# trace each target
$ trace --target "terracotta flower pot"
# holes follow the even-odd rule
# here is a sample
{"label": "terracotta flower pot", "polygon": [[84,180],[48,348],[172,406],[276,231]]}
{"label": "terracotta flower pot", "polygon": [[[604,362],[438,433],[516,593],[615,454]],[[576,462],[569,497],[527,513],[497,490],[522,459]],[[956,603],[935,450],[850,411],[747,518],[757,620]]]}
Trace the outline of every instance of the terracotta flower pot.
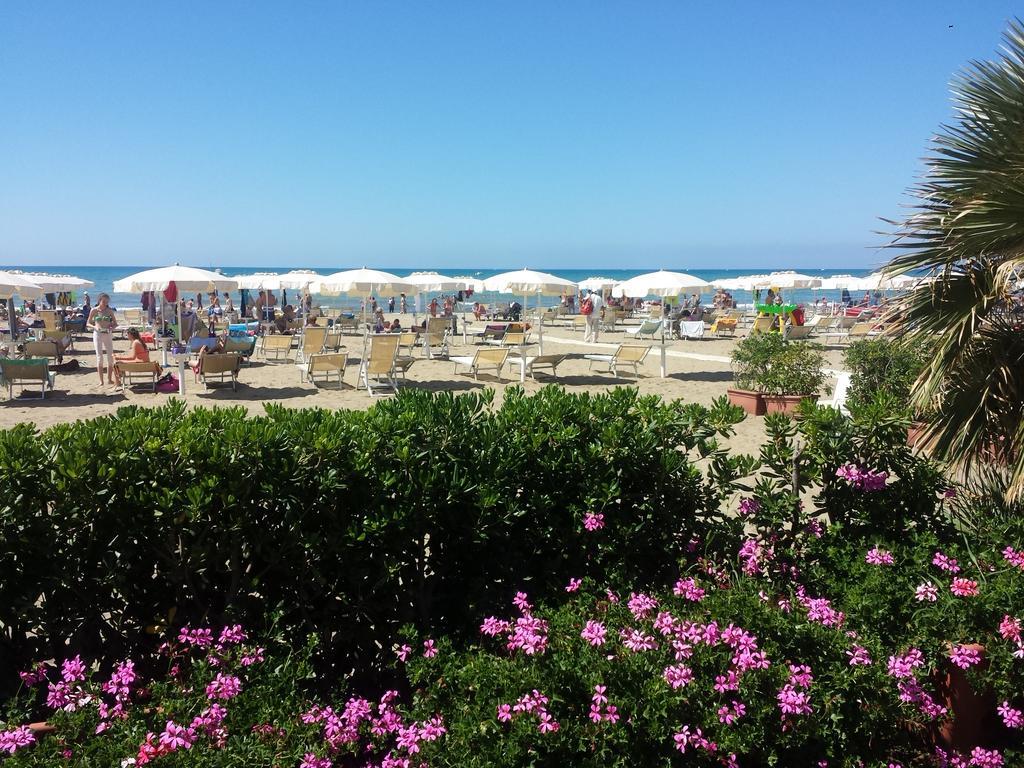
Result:
{"label": "terracotta flower pot", "polygon": [[754,415],[763,415],[765,412],[765,404],[762,393],[755,391],[736,389],[728,389],[727,392],[728,399],[730,404],[737,405],[743,408],[746,413]]}
{"label": "terracotta flower pot", "polygon": [[907,445],[912,448],[922,439],[927,426],[926,422],[915,421],[908,426],[907,435]]}
{"label": "terracotta flower pot", "polygon": [[[976,691],[968,679],[966,671],[952,664],[947,664],[945,673],[936,672],[936,686],[938,696],[951,715],[937,726],[936,740],[947,749],[953,749],[962,753],[970,753],[975,746],[990,747],[999,740],[999,724],[996,715],[996,701],[992,690]],[[965,648],[979,652],[981,659],[980,669],[987,665],[985,646],[980,644],[965,644]]]}
{"label": "terracotta flower pot", "polygon": [[791,415],[796,412],[798,406],[809,396],[801,395],[771,395],[765,394],[763,397],[765,404],[767,413],[781,413]]}

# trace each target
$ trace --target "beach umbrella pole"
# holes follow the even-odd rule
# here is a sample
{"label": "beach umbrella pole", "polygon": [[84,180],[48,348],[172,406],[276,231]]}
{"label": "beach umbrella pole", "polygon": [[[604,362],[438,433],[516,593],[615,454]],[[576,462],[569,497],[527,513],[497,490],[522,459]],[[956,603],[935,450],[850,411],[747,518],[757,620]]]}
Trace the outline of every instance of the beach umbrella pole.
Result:
{"label": "beach umbrella pole", "polygon": [[11,342],[10,340],[9,353],[12,357],[16,348],[17,330],[17,321],[15,311],[15,304],[13,296],[10,296],[7,301],[7,306],[9,319]]}
{"label": "beach umbrella pole", "polygon": [[667,375],[667,359],[666,348],[665,325],[668,320],[665,310],[665,303],[663,299],[662,306],[661,341],[660,348],[660,374],[661,378],[665,378]]}

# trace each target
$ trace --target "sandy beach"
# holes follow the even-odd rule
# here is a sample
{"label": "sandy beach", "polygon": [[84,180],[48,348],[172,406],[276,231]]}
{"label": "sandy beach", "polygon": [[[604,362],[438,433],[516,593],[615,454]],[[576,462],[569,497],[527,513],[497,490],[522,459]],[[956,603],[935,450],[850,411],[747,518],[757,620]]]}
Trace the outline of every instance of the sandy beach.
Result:
{"label": "sandy beach", "polygon": [[[584,343],[581,331],[565,326],[544,327],[545,352],[567,354],[556,378],[540,373],[521,384],[530,393],[554,382],[572,392],[601,392],[617,386],[636,386],[641,393],[707,405],[725,393],[732,380],[728,357],[738,337],[670,341],[666,344],[667,377],[660,377],[660,351],[658,342],[648,342],[652,347],[636,380],[630,374],[616,377],[582,357],[586,354],[610,353],[623,341],[634,343],[633,337],[621,330],[601,333],[598,343]],[[300,373],[294,362],[265,361],[259,352],[241,370],[237,392],[228,384],[211,384],[208,390],[186,369],[186,403],[198,407],[241,406],[258,415],[267,402],[294,408],[365,409],[378,400],[356,386],[363,337],[353,334],[345,337],[349,360],[341,390],[336,382],[312,384],[300,380]],[[173,395],[152,392],[151,386],[128,387],[125,391],[98,381],[91,339],[81,335],[64,358],[79,360],[80,368],[72,373],[57,373],[54,390],[41,400],[37,390],[29,390],[0,405],[0,428],[28,422],[41,429],[57,424],[112,414],[125,405],[157,406]],[[428,359],[419,353],[403,386],[435,391],[464,392],[492,388],[499,403],[507,386],[520,386],[518,365],[505,366],[501,380],[483,373],[478,380],[465,373],[454,374],[454,364],[446,359]],[[756,451],[763,434],[763,417],[747,417],[730,443],[741,451]],[[477,346],[471,335],[464,344],[461,327],[450,348],[451,355],[472,355]],[[825,352],[830,367],[841,368],[843,351],[829,348]],[[115,338],[115,354],[123,354],[128,345],[124,339]],[[529,354],[535,354],[537,334],[531,333]],[[412,316],[399,316],[404,327],[410,324]],[[482,329],[482,323],[470,324],[468,332]]]}

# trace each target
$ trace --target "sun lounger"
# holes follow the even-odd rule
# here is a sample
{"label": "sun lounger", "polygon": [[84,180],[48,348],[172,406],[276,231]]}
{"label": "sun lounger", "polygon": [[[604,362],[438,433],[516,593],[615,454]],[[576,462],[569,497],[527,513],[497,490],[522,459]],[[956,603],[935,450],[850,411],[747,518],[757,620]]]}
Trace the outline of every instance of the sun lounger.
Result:
{"label": "sun lounger", "polygon": [[343,333],[348,332],[358,333],[360,330],[360,320],[356,317],[349,317],[339,316],[334,319],[332,327],[339,330]]}
{"label": "sun lounger", "polygon": [[49,371],[47,358],[14,359],[0,358],[0,381],[7,386],[9,399],[13,399],[13,388],[15,384],[20,384],[23,389],[29,384],[39,384],[41,388],[41,399],[45,398],[46,387],[53,389],[55,381],[55,375]]}
{"label": "sun lounger", "polygon": [[364,341],[364,348],[358,376],[358,385],[366,388],[371,397],[376,396],[378,391],[389,390],[393,392],[397,391],[397,383],[395,379],[395,364],[400,336],[399,334],[368,334]]}
{"label": "sun lounger", "polygon": [[305,362],[306,358],[312,355],[320,354],[323,349],[327,334],[327,327],[307,327],[299,338],[299,342],[296,357],[297,362],[301,363]]}
{"label": "sun lounger", "polygon": [[343,388],[343,378],[347,363],[348,353],[333,353],[311,354],[300,369],[303,380],[308,379],[312,383],[317,383],[317,377],[322,377],[325,381],[329,382],[332,376],[336,376],[339,390]]}
{"label": "sun lounger", "polygon": [[835,408],[845,415],[850,415],[846,406],[846,402],[851,381],[851,374],[846,372],[841,372],[837,374],[837,380],[832,398],[819,400],[819,405]]}
{"label": "sun lounger", "polygon": [[29,341],[24,344],[23,353],[25,358],[44,358],[51,359],[55,362],[60,362],[63,351],[63,346],[54,339]]}
{"label": "sun lounger", "polygon": [[195,336],[188,341],[188,350],[190,354],[198,355],[200,351],[204,348],[211,351],[217,347],[218,341],[217,337],[201,336]]}
{"label": "sun lounger", "polygon": [[[449,352],[448,346],[451,329],[451,319],[446,317],[432,317],[427,319],[426,334],[426,345],[427,357],[432,357],[436,355],[443,356],[447,356]],[[434,348],[435,346],[439,348],[435,353]]]}
{"label": "sun lounger", "polygon": [[236,353],[216,353],[203,355],[197,364],[195,369],[197,377],[203,382],[205,388],[209,390],[209,380],[215,378],[222,383],[227,377],[231,382],[233,392],[237,390],[237,384],[241,363],[241,357]]}
{"label": "sun lounger", "polygon": [[662,320],[656,320],[646,319],[641,325],[634,328],[625,329],[625,333],[639,339],[646,336],[652,338],[661,331]]}
{"label": "sun lounger", "polygon": [[755,318],[749,330],[748,335],[752,335],[758,333],[770,332],[775,324],[776,319],[775,316],[768,316],[766,317],[759,317]]}
{"label": "sun lounger", "polygon": [[[850,344],[855,340],[870,337],[874,328],[874,322],[869,321],[867,322],[855,322],[847,331],[839,330],[830,330],[823,335],[825,344]],[[841,320],[852,320],[855,318],[841,318]]]}
{"label": "sun lounger", "polygon": [[257,337],[253,336],[229,336],[223,339],[223,351],[229,353],[234,353],[238,354],[242,357],[244,362],[249,362],[254,354],[256,345]]}
{"label": "sun lounger", "polygon": [[[510,356],[507,361],[511,364],[518,364],[521,368],[522,377],[528,373],[535,381],[535,373],[538,368],[543,368],[550,369],[550,375],[557,378],[557,367],[566,360],[567,354],[547,354],[549,355],[525,356]],[[525,370],[522,369],[525,364]]]}
{"label": "sun lounger", "polygon": [[151,384],[155,393],[158,379],[161,373],[161,367],[154,361],[119,361],[114,364],[120,378],[120,387],[122,391],[128,386],[134,386],[136,379],[148,380]]}
{"label": "sun lounger", "polygon": [[493,369],[497,378],[501,381],[501,372],[508,358],[509,352],[509,347],[500,347],[496,348],[482,348],[477,350],[473,356],[453,356],[448,359],[455,364],[455,372],[459,373],[459,367],[468,367],[474,378],[478,378],[480,371],[484,369]]}
{"label": "sun lounger", "polygon": [[786,326],[784,338],[791,341],[800,340],[805,340],[811,337],[812,327],[807,325],[799,326],[791,325]]}
{"label": "sun lounger", "polygon": [[293,336],[289,335],[273,335],[267,334],[262,337],[262,353],[264,358],[269,362],[271,360],[288,362],[291,358],[291,353]]}
{"label": "sun lounger", "polygon": [[737,318],[729,316],[720,316],[715,319],[710,328],[710,334],[717,336],[731,336],[735,335],[738,322]]}
{"label": "sun lounger", "polygon": [[584,354],[584,359],[591,360],[591,370],[595,362],[607,364],[609,372],[614,376],[618,377],[618,367],[623,366],[629,366],[633,368],[635,377],[639,379],[639,366],[645,359],[651,348],[647,345],[641,345],[624,343],[619,345],[613,354]]}

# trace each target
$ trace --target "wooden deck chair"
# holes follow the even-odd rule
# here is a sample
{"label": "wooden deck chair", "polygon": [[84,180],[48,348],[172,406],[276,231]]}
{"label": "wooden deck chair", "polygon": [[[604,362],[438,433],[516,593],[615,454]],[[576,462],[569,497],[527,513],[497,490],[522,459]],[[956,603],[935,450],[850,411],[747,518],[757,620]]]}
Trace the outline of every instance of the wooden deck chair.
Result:
{"label": "wooden deck chair", "polygon": [[291,353],[293,336],[289,335],[273,335],[267,334],[262,337],[262,354],[265,360],[270,361],[282,361],[287,362],[291,360]]}
{"label": "wooden deck chair", "polygon": [[360,330],[360,320],[356,317],[345,317],[339,315],[334,320],[332,327],[343,333],[358,333]]}
{"label": "wooden deck chair", "polygon": [[452,356],[448,359],[455,364],[455,373],[459,372],[459,366],[468,367],[476,380],[482,369],[494,369],[497,380],[501,381],[501,372],[507,361],[509,354],[509,347],[478,348],[473,356]]}
{"label": "wooden deck chair", "polygon": [[859,339],[863,339],[877,334],[873,333],[876,323],[873,321],[859,322],[852,326],[844,340],[849,344]]}
{"label": "wooden deck chair", "polygon": [[119,361],[114,364],[120,378],[120,388],[123,393],[127,386],[135,386],[135,379],[148,380],[151,384],[154,392],[156,392],[156,386],[161,373],[161,367],[156,361]]}
{"label": "wooden deck chair", "polygon": [[299,342],[296,357],[297,363],[304,363],[307,357],[322,353],[327,334],[327,327],[307,327],[299,338]]}
{"label": "wooden deck chair", "polygon": [[595,362],[607,364],[609,372],[614,376],[618,377],[618,368],[622,366],[632,366],[635,378],[639,378],[639,367],[643,362],[652,347],[645,345],[622,343],[617,348],[613,354],[584,354],[584,359],[591,360],[591,370]]}
{"label": "wooden deck chair", "polygon": [[358,375],[358,386],[365,387],[372,398],[379,391],[389,390],[393,392],[397,391],[397,383],[395,379],[395,360],[398,350],[399,334],[367,334],[364,340],[364,348]]}
{"label": "wooden deck chair", "polygon": [[236,353],[216,353],[203,355],[196,367],[196,375],[202,381],[205,389],[209,390],[209,380],[216,377],[222,383],[226,378],[230,379],[233,391],[237,390],[238,375],[241,367],[241,356]]}
{"label": "wooden deck chair", "polygon": [[721,337],[726,335],[731,336],[735,335],[738,322],[738,318],[727,316],[718,316],[712,324],[710,330],[711,334]]}
{"label": "wooden deck chair", "polygon": [[625,329],[625,334],[638,338],[648,337],[653,339],[661,330],[662,322],[660,319],[645,319],[641,325],[634,328]]}
{"label": "wooden deck chair", "polygon": [[61,351],[73,349],[73,343],[74,339],[73,334],[66,330],[57,330],[43,329],[41,333],[40,340],[54,341],[60,346]]}
{"label": "wooden deck chair", "polygon": [[8,398],[13,400],[13,388],[15,384],[21,385],[23,390],[29,384],[41,386],[41,399],[45,399],[45,392],[48,386],[52,392],[55,381],[55,375],[49,371],[47,358],[10,359],[6,358],[0,358],[0,380],[8,389]]}
{"label": "wooden deck chair", "polygon": [[793,325],[787,325],[785,331],[784,338],[788,340],[805,340],[810,337],[813,330],[811,326],[805,325],[801,326]]}
{"label": "wooden deck chair", "polygon": [[580,330],[581,332],[585,332],[586,325],[588,316],[580,314],[581,315],[574,315],[572,318],[572,328],[575,330]]}
{"label": "wooden deck chair", "polygon": [[413,355],[419,343],[419,333],[415,331],[410,331],[406,330],[397,334],[399,338],[399,354]]}
{"label": "wooden deck chair", "polygon": [[344,384],[343,380],[348,358],[347,352],[340,353],[327,353],[311,354],[300,369],[302,380],[308,379],[311,383],[316,384],[318,376],[329,382],[332,376],[336,376],[339,390],[343,388]]}
{"label": "wooden deck chair", "polygon": [[144,329],[144,317],[141,309],[137,308],[121,309],[122,318],[125,322],[116,329],[121,331],[123,337],[129,327],[134,327],[140,330]]}
{"label": "wooden deck chair", "polygon": [[759,317],[755,318],[749,330],[748,335],[752,335],[756,333],[763,333],[771,331],[776,320],[776,316],[767,316],[765,317]]}
{"label": "wooden deck chair", "polygon": [[230,335],[223,338],[223,351],[229,353],[238,353],[244,362],[250,362],[255,352],[257,337],[244,335],[244,336]]}
{"label": "wooden deck chair", "polygon": [[605,331],[614,331],[617,323],[624,317],[624,313],[619,310],[606,306],[602,317],[600,321],[600,330]]}
{"label": "wooden deck chair", "polygon": [[24,344],[23,351],[24,358],[44,358],[51,359],[55,362],[60,362],[64,348],[56,340],[48,339],[44,340],[29,341]]}

